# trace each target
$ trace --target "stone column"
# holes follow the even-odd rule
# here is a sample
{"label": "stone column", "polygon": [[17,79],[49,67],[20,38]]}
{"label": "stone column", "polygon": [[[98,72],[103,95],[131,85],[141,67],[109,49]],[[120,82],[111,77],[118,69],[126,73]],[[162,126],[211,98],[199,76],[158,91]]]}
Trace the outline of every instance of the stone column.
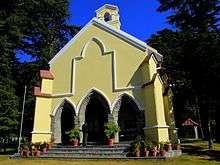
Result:
{"label": "stone column", "polygon": [[62,142],[61,137],[62,139],[61,135],[62,137],[61,128],[61,116],[63,108],[64,107],[60,107],[57,111],[55,115],[55,116],[52,117],[52,131],[55,141],[55,143],[60,143]]}
{"label": "stone column", "polygon": [[[86,97],[83,101],[80,106],[78,118],[78,126],[80,129],[81,130],[82,130],[82,126],[85,122],[85,114],[86,108],[90,100],[91,94],[90,94],[87,96]],[[83,137],[83,133],[84,132],[80,131],[80,143],[82,143]]]}
{"label": "stone column", "polygon": [[[120,109],[121,103],[121,99],[119,99],[113,108],[113,113],[112,111],[113,114],[112,115],[115,123],[118,125],[118,113]],[[115,143],[119,143],[119,134],[118,132],[115,136],[115,140],[114,138],[115,142]]]}

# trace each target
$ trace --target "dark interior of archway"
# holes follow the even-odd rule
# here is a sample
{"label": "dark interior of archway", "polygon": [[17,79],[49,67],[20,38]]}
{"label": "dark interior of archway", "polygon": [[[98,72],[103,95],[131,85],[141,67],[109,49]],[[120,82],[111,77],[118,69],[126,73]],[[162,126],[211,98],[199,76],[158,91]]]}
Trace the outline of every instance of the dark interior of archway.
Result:
{"label": "dark interior of archway", "polygon": [[136,105],[133,100],[132,100],[128,97],[123,95],[121,105],[119,110],[118,121],[119,126],[121,130],[119,133],[119,140],[122,141],[130,141],[135,139],[135,138],[138,134],[137,117],[138,110],[139,111],[137,106]]}
{"label": "dark interior of archway", "polygon": [[65,133],[68,131],[72,129],[73,127],[74,129],[74,121],[75,111],[71,105],[67,102],[65,102],[63,106],[63,108],[61,116],[61,132],[62,136],[60,137],[62,137],[61,141],[62,139],[62,144],[68,144],[69,142],[69,138],[67,134]]}
{"label": "dark interior of archway", "polygon": [[108,105],[106,105],[106,101],[102,98],[96,94],[93,94],[91,97],[89,102],[86,108],[85,119],[87,123],[88,127],[88,142],[92,142],[103,143],[105,140],[104,128],[104,124],[108,121],[108,111],[109,113]]}

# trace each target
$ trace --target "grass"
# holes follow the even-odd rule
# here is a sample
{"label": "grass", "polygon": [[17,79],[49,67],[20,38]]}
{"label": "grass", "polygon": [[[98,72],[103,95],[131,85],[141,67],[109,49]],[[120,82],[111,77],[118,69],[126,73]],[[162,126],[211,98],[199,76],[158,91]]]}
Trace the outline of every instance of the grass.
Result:
{"label": "grass", "polygon": [[171,159],[163,160],[49,160],[37,159],[33,160],[29,159],[9,160],[7,155],[3,155],[5,156],[0,156],[0,164],[3,165],[15,165],[19,164],[26,165],[45,165],[43,164],[52,165],[58,165],[56,164],[63,165],[111,165],[162,165],[160,164],[167,165],[216,165],[220,165],[220,144],[215,144],[213,150],[207,150],[208,146],[207,142],[201,141],[189,141],[182,143],[182,145],[184,154],[180,157]]}

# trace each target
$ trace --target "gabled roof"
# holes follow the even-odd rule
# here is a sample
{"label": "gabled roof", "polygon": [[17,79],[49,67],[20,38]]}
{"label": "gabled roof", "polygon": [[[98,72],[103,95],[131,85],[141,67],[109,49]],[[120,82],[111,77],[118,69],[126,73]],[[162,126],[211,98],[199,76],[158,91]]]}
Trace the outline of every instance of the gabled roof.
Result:
{"label": "gabled roof", "polygon": [[199,124],[194,121],[190,118],[189,118],[181,124],[183,125],[181,126],[199,126]]}
{"label": "gabled roof", "polygon": [[118,30],[114,28],[114,27],[103,21],[96,19],[98,18],[94,18],[82,28],[64,47],[49,61],[49,64],[52,64],[59,56],[63,54],[65,50],[69,48],[71,44],[73,44],[76,39],[91,25],[94,25],[122,39],[128,43],[143,51],[147,51],[148,54],[153,53],[158,61],[162,61],[163,56],[160,54],[153,48],[149,46],[144,42],[129,34],[121,30]]}

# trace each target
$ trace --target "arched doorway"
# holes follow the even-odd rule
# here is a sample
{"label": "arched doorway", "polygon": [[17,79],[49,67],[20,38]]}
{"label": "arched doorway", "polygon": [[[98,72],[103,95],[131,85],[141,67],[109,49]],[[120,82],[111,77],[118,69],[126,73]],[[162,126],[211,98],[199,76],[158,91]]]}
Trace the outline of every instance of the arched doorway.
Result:
{"label": "arched doorway", "polygon": [[124,95],[120,96],[113,110],[113,115],[117,116],[117,121],[119,126],[121,130],[119,133],[119,141],[129,141],[134,140],[136,136],[142,134],[143,132],[142,128],[144,127],[144,112],[140,110],[138,106],[132,97],[126,94],[122,94]]}
{"label": "arched doorway", "polygon": [[110,108],[108,103],[104,96],[99,92],[95,90],[92,90],[86,97],[83,101],[80,107],[79,118],[81,127],[85,122],[87,123],[88,131],[88,142],[92,142],[101,143],[105,141],[104,126],[105,123],[108,122],[108,116],[110,113]]}
{"label": "arched doorway", "polygon": [[69,101],[65,100],[64,100],[59,107],[56,112],[55,115],[52,115],[52,131],[55,141],[55,143],[68,144],[69,140],[68,135],[65,133],[75,127],[75,117],[76,115],[75,110],[71,103]]}

